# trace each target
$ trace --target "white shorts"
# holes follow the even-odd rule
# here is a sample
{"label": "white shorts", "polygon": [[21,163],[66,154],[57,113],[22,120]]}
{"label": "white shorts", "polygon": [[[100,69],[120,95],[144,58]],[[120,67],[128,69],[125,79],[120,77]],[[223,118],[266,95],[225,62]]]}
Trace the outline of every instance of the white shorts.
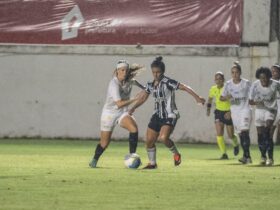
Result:
{"label": "white shorts", "polygon": [[274,121],[273,125],[276,126],[279,124],[280,124],[280,113],[278,109],[277,114]]}
{"label": "white shorts", "polygon": [[249,109],[245,109],[247,110],[231,110],[231,115],[233,123],[235,130],[238,134],[242,132],[241,131],[245,130],[249,130],[250,128],[251,120],[252,116],[251,115],[251,110]]}
{"label": "white shorts", "polygon": [[263,109],[255,109],[255,126],[259,127],[264,126],[266,126],[266,122],[269,120],[270,120],[274,121],[276,114],[276,112],[274,113],[270,111]]}
{"label": "white shorts", "polygon": [[100,127],[101,131],[113,131],[114,127],[118,124],[120,124],[121,120],[126,116],[129,115],[127,111],[123,112],[114,113],[112,112],[103,111],[101,116],[101,120]]}

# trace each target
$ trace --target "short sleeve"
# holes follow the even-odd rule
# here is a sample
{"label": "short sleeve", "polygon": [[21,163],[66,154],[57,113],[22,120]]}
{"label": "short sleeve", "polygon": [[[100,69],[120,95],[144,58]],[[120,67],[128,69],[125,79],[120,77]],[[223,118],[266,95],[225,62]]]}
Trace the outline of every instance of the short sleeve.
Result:
{"label": "short sleeve", "polygon": [[166,82],[168,89],[173,90],[177,90],[179,87],[180,83],[177,81],[172,79],[168,79],[168,81]]}
{"label": "short sleeve", "polygon": [[214,88],[212,86],[209,91],[209,98],[213,98],[214,96]]}
{"label": "short sleeve", "polygon": [[109,93],[113,99],[114,101],[118,101],[122,99],[121,98],[119,90],[119,86],[113,79],[110,83],[109,88]]}
{"label": "short sleeve", "polygon": [[256,88],[255,87],[257,86],[254,85],[255,83],[250,87],[249,96],[249,100],[254,100],[254,99],[256,95]]}
{"label": "short sleeve", "polygon": [[149,94],[151,93],[151,85],[152,87],[151,83],[148,82],[145,87],[145,91]]}
{"label": "short sleeve", "polygon": [[221,96],[224,97],[228,96],[229,94],[229,84],[230,83],[226,82],[222,93]]}

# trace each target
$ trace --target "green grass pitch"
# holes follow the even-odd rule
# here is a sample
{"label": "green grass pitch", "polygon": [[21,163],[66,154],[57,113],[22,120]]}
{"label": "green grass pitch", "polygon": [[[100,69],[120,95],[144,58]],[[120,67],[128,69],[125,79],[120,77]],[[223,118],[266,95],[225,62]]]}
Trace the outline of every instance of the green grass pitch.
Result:
{"label": "green grass pitch", "polygon": [[[264,209],[275,210],[280,208],[280,147],[275,147],[275,165],[271,167],[258,167],[259,153],[256,146],[252,147],[253,165],[240,165],[232,154],[231,147],[229,149],[230,160],[216,160],[220,155],[216,145],[201,145],[177,144],[182,156],[182,164],[178,167],[173,166],[172,155],[162,144],[158,144],[157,152],[159,169],[149,171],[128,169],[124,167],[123,159],[128,150],[128,142],[112,142],[108,149],[101,158],[99,164],[100,168],[94,169],[89,168],[88,165],[97,141],[39,140],[5,140],[0,140],[0,210],[7,210],[100,210],[114,210],[153,209],[212,210],[249,210]],[[139,143],[138,152],[144,164],[148,162],[143,143]]]}

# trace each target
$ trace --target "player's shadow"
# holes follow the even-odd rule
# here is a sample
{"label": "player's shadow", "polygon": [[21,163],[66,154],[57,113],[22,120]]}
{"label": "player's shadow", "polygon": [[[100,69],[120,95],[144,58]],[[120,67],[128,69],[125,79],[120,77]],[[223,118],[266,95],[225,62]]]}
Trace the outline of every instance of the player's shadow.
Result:
{"label": "player's shadow", "polygon": [[257,164],[254,165],[254,164],[250,165],[246,165],[249,167],[263,168],[269,168],[280,167],[280,164],[277,164],[270,166],[263,165]]}
{"label": "player's shadow", "polygon": [[234,158],[225,159],[215,158],[208,158],[203,160],[214,161],[227,161],[234,160]]}
{"label": "player's shadow", "polygon": [[20,178],[25,179],[31,176],[0,176],[0,180],[3,179],[8,179],[13,178],[17,179]]}

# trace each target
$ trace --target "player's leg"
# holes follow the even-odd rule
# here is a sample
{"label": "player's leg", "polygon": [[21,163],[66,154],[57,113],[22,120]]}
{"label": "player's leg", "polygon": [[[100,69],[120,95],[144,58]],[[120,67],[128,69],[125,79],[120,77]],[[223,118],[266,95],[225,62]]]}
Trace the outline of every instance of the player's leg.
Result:
{"label": "player's leg", "polygon": [[237,137],[234,132],[234,128],[233,123],[231,116],[231,112],[229,111],[227,112],[223,115],[223,123],[225,124],[228,136],[228,139],[229,137],[232,141],[232,144],[234,148],[234,154],[236,157],[239,153],[239,147],[237,139]]}
{"label": "player's leg", "polygon": [[228,156],[226,152],[226,147],[224,139],[224,123],[221,122],[216,120],[215,125],[217,136],[217,143],[220,150],[222,154],[221,158],[219,159],[228,159]]}
{"label": "player's leg", "polygon": [[175,123],[174,126],[170,125],[163,125],[161,128],[160,133],[158,139],[158,140],[163,142],[165,145],[165,146],[169,148],[169,149],[173,154],[174,161],[174,165],[176,166],[180,165],[181,161],[181,154],[179,153],[177,148],[175,144],[170,138],[170,136],[174,129]]}
{"label": "player's leg", "polygon": [[240,131],[241,131],[239,135],[242,148],[243,148],[243,157],[240,159],[239,160],[241,163],[246,164],[252,163],[251,157],[250,154],[250,137],[249,132],[251,121],[251,111],[249,110],[242,110],[239,114],[239,127]]}
{"label": "player's leg", "polygon": [[232,110],[231,113],[231,115],[234,127],[239,136],[241,147],[243,151],[243,158],[242,156],[239,160],[239,162],[244,163],[246,163],[247,158],[245,156],[245,152],[246,148],[243,146],[245,146],[244,141],[244,139],[242,135],[241,136],[242,132],[242,123],[241,123],[243,118],[242,117],[240,114],[240,111]]}
{"label": "player's leg", "polygon": [[146,133],[146,143],[145,141],[147,153],[149,161],[148,165],[143,168],[144,169],[153,169],[157,168],[156,155],[156,148],[155,143],[157,140],[159,135],[160,127],[160,119],[154,114],[151,119],[148,125],[148,127]]}
{"label": "player's leg", "polygon": [[116,114],[104,111],[103,111],[101,116],[100,129],[101,130],[100,137],[100,141],[98,145],[96,146],[95,153],[90,163],[89,164],[90,167],[95,168],[96,168],[98,160],[108,146],[110,142],[112,133],[119,117],[119,115],[118,113]]}
{"label": "player's leg", "polygon": [[238,160],[244,164],[247,164],[252,163],[251,157],[250,154],[250,139],[249,130],[242,130],[240,134],[240,139],[243,150],[243,158],[242,158]]}
{"label": "player's leg", "polygon": [[112,131],[101,131],[100,137],[100,141],[98,145],[96,147],[94,155],[90,163],[89,164],[90,167],[95,168],[97,167],[97,163],[100,157],[108,146],[110,142],[112,133]]}
{"label": "player's leg", "polygon": [[260,153],[261,153],[260,164],[263,165],[266,163],[266,158],[267,160],[266,153],[266,138],[268,138],[268,135],[265,128],[266,126],[264,118],[265,118],[265,110],[261,109],[255,109],[255,125],[257,129],[258,141],[258,145]]}
{"label": "player's leg", "polygon": [[130,115],[125,115],[120,121],[119,123],[121,127],[122,127],[129,131],[129,152],[132,153],[136,153],[138,141],[138,129],[137,124],[134,118]]}
{"label": "player's leg", "polygon": [[275,143],[276,141],[276,144],[280,144],[280,123],[277,123],[277,128],[276,139]]}
{"label": "player's leg", "polygon": [[[271,166],[269,165],[273,165],[274,161],[273,154],[274,150],[273,135],[274,131],[273,133],[273,125],[274,119],[272,114],[273,114],[272,112],[271,115],[266,118],[267,119],[266,124],[268,131],[269,132],[266,145],[266,149],[268,156],[268,158],[266,162],[266,165]],[[269,113],[268,114],[269,116]]]}
{"label": "player's leg", "polygon": [[227,133],[229,138],[231,139],[233,147],[234,147],[234,151],[233,152],[236,157],[239,153],[239,147],[237,137],[234,132],[234,128],[232,124],[230,125],[226,125]]}
{"label": "player's leg", "polygon": [[157,168],[156,155],[156,148],[155,143],[159,135],[159,132],[155,131],[155,130],[148,127],[147,129],[146,136],[146,149],[149,161],[148,165],[143,168],[144,169],[153,169]]}

